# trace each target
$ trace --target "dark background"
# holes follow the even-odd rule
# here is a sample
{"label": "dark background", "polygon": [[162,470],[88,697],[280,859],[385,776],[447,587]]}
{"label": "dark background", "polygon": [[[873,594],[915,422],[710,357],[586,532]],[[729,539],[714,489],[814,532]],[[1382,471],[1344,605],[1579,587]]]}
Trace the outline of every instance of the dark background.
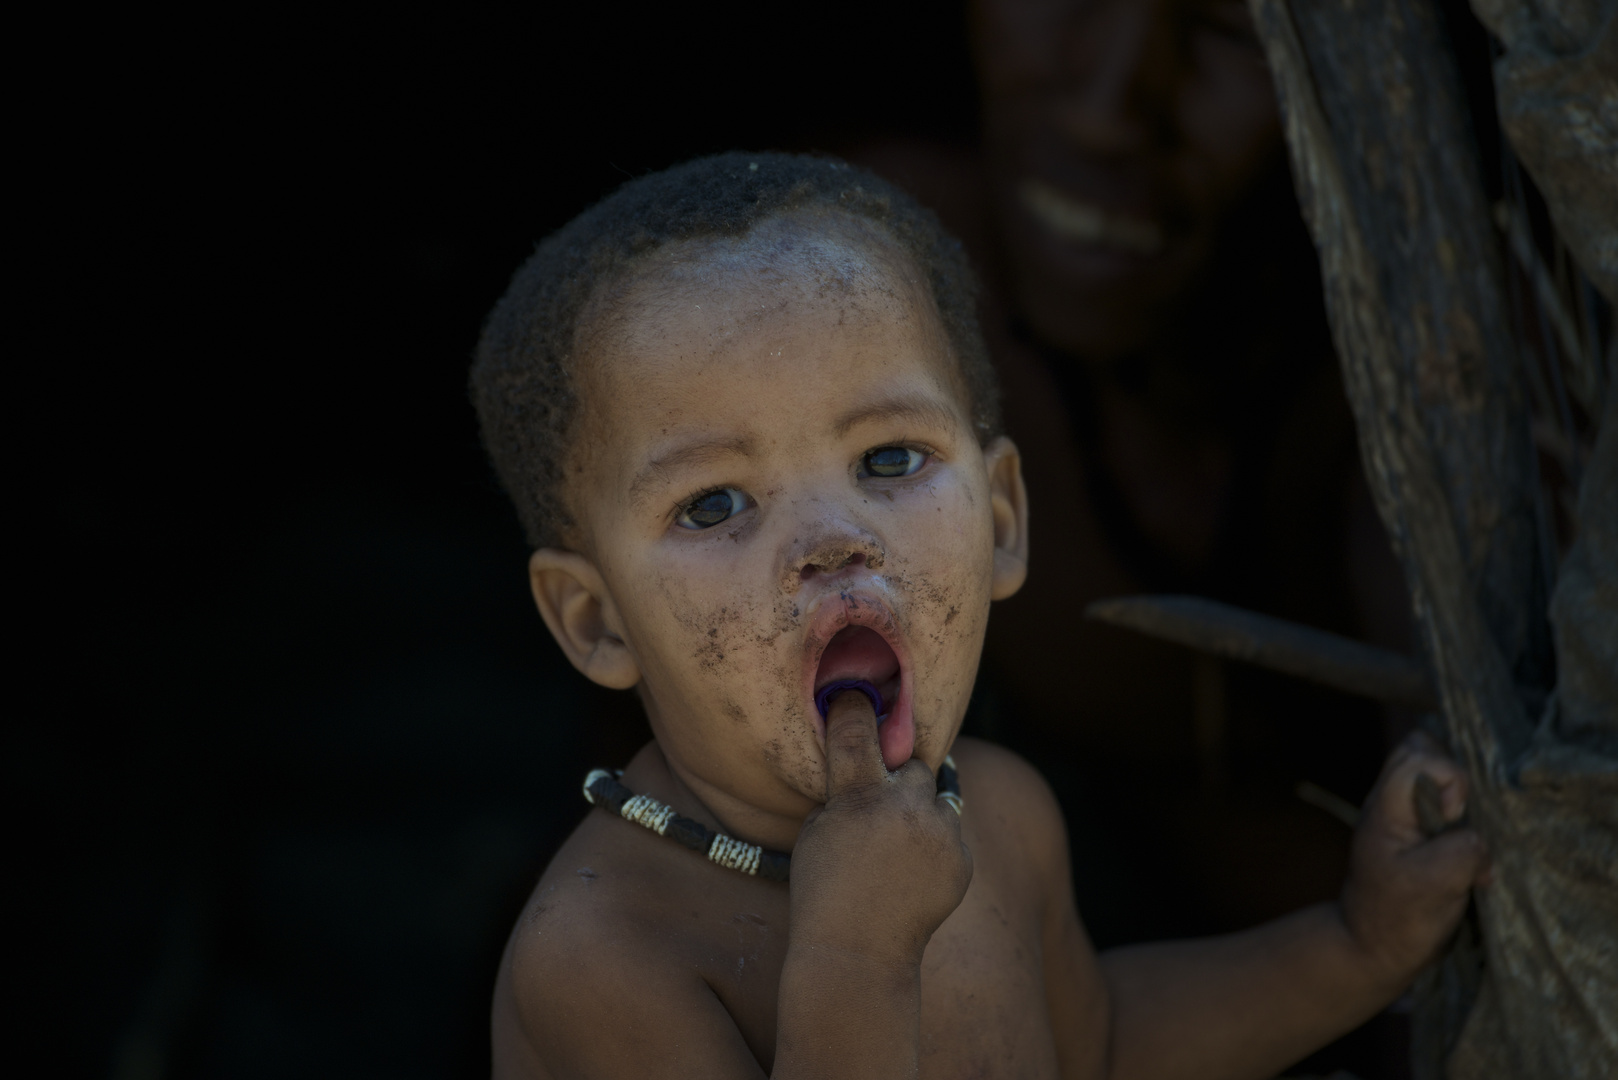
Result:
{"label": "dark background", "polygon": [[7,756],[26,826],[18,830],[29,1012],[54,1076],[487,1076],[487,1003],[505,934],[550,853],[586,810],[577,788],[589,766],[622,763],[641,738],[633,709],[572,675],[531,607],[518,525],[483,460],[463,383],[481,319],[534,243],[629,176],[730,147],[833,148],[885,131],[969,139],[976,122],[961,12],[948,5],[707,6],[526,5],[520,14],[295,15],[272,7],[218,21],[70,21],[20,35],[30,70],[12,167],[27,189],[12,205],[29,237],[21,387],[10,403],[23,492],[23,715],[9,725]]}

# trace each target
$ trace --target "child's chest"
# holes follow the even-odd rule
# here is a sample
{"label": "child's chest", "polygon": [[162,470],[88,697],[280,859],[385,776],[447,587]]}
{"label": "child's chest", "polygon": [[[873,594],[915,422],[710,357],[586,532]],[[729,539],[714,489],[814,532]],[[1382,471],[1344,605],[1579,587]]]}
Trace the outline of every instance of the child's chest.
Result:
{"label": "child's chest", "polygon": [[[966,898],[929,942],[922,971],[921,1076],[927,1079],[1057,1077],[1056,1053],[1044,989],[1039,918],[1036,905],[1004,888],[980,865]],[[691,959],[728,1011],[767,1072],[774,1058],[777,992],[787,944],[787,902],[783,890],[768,904],[732,904],[737,910],[715,911],[692,941]]]}

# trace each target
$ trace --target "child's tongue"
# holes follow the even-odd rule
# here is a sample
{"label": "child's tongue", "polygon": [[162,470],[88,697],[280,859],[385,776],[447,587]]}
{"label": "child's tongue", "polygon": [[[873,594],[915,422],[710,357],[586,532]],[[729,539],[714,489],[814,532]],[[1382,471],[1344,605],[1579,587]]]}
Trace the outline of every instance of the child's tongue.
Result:
{"label": "child's tongue", "polygon": [[847,627],[832,638],[821,658],[815,682],[817,691],[833,681],[863,680],[874,686],[882,699],[882,706],[876,711],[885,715],[894,705],[898,694],[899,661],[893,650],[879,634],[867,627]]}

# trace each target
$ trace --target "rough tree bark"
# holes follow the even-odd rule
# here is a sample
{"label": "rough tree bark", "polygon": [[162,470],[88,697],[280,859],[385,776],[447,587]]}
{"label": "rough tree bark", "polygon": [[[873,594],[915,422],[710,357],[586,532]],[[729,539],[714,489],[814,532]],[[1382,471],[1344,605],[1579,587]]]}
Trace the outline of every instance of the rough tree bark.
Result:
{"label": "rough tree bark", "polygon": [[1618,296],[1618,185],[1618,0],[1470,0],[1473,11],[1505,48],[1494,70],[1500,120],[1512,146],[1544,194],[1554,223],[1582,268],[1609,301]]}
{"label": "rough tree bark", "polygon": [[[1535,461],[1501,284],[1501,268],[1452,56],[1432,0],[1249,0],[1277,83],[1299,198],[1319,252],[1332,328],[1378,509],[1404,565],[1453,748],[1473,776],[1469,814],[1492,848],[1496,882],[1476,895],[1475,918],[1419,988],[1413,1065],[1419,1078],[1549,1077],[1602,1080],[1618,1075],[1618,641],[1618,411],[1610,381],[1596,453],[1583,485],[1579,539],[1564,564],[1548,619]],[[1585,196],[1575,209],[1552,210],[1564,227],[1585,229],[1574,250],[1600,288],[1609,289],[1615,199],[1599,185],[1614,163],[1580,155],[1618,152],[1609,136],[1613,113],[1592,117],[1589,86],[1603,79],[1599,66],[1572,74],[1575,101],[1535,105],[1541,116],[1585,118],[1575,137],[1504,117],[1512,142],[1532,144],[1558,174],[1540,182],[1554,206],[1562,188]],[[1612,49],[1611,1],[1565,0],[1574,25],[1600,29],[1598,49]],[[1511,22],[1521,42],[1543,41],[1547,21]],[[1506,20],[1517,4],[1476,0]]]}

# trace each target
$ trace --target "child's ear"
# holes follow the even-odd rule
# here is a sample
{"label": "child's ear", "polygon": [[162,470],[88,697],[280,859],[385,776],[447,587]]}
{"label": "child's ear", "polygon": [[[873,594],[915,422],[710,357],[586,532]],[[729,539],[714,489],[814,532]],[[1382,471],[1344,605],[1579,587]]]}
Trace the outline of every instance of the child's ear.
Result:
{"label": "child's ear", "polygon": [[639,666],[623,640],[621,618],[598,570],[587,558],[576,553],[553,548],[535,550],[529,561],[530,584],[535,600],[544,621],[572,664],[593,682],[612,689],[628,689],[640,681]]}
{"label": "child's ear", "polygon": [[1001,436],[992,441],[984,452],[990,483],[990,494],[994,525],[995,548],[991,600],[1001,600],[1014,595],[1026,581],[1028,556],[1028,511],[1026,491],[1020,468],[1020,455],[1014,443],[1007,437]]}

